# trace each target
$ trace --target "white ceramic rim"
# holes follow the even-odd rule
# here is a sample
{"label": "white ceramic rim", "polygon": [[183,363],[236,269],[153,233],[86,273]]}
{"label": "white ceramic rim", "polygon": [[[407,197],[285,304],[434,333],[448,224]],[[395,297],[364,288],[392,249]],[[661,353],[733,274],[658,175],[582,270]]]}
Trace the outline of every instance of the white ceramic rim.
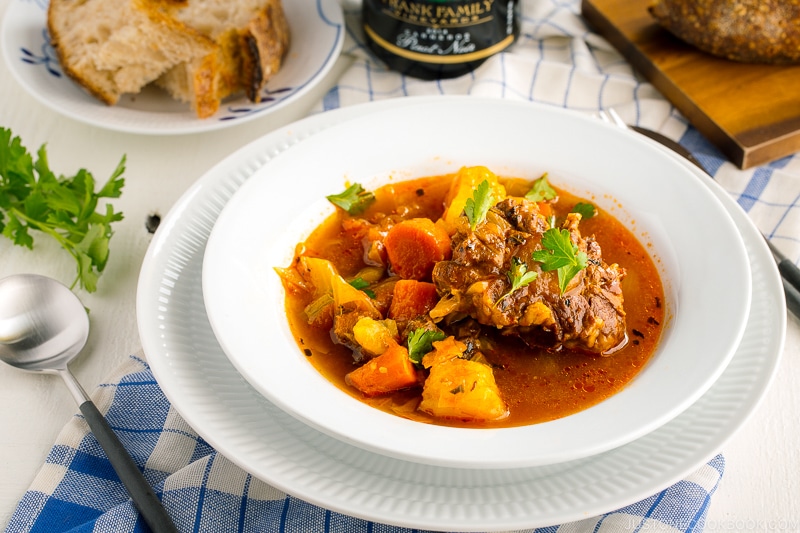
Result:
{"label": "white ceramic rim", "polygon": [[[325,508],[369,520],[406,527],[450,531],[504,531],[560,524],[611,511],[649,496],[677,482],[715,455],[755,412],[775,376],[783,350],[787,316],[780,277],[769,250],[751,220],[723,189],[701,170],[685,164],[726,206],[744,237],[750,257],[754,291],[751,315],[742,341],[726,371],[704,396],[671,422],[640,439],[609,452],[583,460],[546,467],[506,470],[470,470],[446,469],[392,459],[355,448],[316,431],[272,405],[236,372],[212,334],[202,301],[201,278],[202,256],[211,227],[231,195],[261,166],[289,146],[332,125],[374,111],[408,104],[404,98],[339,109],[307,118],[253,142],[211,169],[183,194],[164,219],[143,262],[137,294],[137,310],[143,347],[156,379],[174,408],[207,442],[246,471],[288,493]],[[418,505],[422,493],[426,505]]]}
{"label": "white ceramic rim", "polygon": [[[204,259],[203,288],[206,307],[216,337],[237,370],[271,402],[319,430],[353,445],[392,457],[434,465],[465,468],[501,468],[539,466],[578,459],[616,448],[651,432],[684,411],[712,385],[731,359],[746,325],[751,297],[749,264],[742,238],[721,202],[681,164],[662,151],[616,127],[558,109],[524,102],[450,98],[382,111],[332,127],[290,148],[258,171],[228,202],[211,232]],[[556,183],[592,199],[628,224],[657,251],[656,261],[666,282],[668,320],[661,346],[646,368],[620,393],[585,411],[552,422],[522,427],[487,430],[424,425],[384,413],[347,396],[313,370],[294,341],[283,314],[283,288],[271,268],[288,264],[295,245],[332,210],[323,195],[340,190],[346,180],[362,182],[368,189],[389,180],[436,174],[472,164],[483,164],[504,175],[536,177],[547,171]],[[474,136],[475,124],[506,135]],[[447,123],[447,134],[423,126]],[[310,202],[296,191],[314,191]],[[362,153],[381,153],[379,158],[362,158]],[[436,446],[420,447],[418,442],[435,442]],[[724,256],[726,269],[718,269]],[[575,158],[575,150],[587,155]],[[389,154],[380,150],[391,145]]]}

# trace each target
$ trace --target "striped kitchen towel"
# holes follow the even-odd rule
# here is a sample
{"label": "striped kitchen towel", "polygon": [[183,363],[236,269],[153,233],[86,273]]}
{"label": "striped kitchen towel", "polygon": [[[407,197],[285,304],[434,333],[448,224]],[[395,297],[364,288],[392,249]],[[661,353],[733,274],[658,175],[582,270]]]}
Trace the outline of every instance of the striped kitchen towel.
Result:
{"label": "striped kitchen towel", "polygon": [[[215,450],[187,424],[171,406],[161,390],[143,355],[130,356],[93,394],[92,398],[157,493],[180,532],[239,533],[249,532],[324,533],[408,532],[406,528],[370,522],[331,511],[290,496],[245,472]],[[7,533],[120,533],[149,531],[81,415],[76,413],[60,433],[44,464],[18,505],[7,527]],[[723,472],[724,460],[719,454],[687,478],[656,494],[617,511],[576,522],[537,529],[536,533],[563,532],[579,533],[654,530],[671,533],[702,531],[707,508]]]}

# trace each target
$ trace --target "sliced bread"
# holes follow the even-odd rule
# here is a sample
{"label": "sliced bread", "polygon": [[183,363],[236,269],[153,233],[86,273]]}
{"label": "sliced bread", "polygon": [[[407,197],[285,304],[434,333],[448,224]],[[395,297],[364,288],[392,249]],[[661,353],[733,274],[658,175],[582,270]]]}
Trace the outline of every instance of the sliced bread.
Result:
{"label": "sliced bread", "polygon": [[64,72],[97,98],[110,105],[116,104],[123,93],[137,93],[145,86],[154,82],[165,89],[176,99],[190,103],[200,118],[214,115],[224,97],[243,91],[254,102],[260,101],[264,83],[279,69],[289,45],[289,30],[280,0],[51,0],[48,12],[48,30]]}
{"label": "sliced bread", "polygon": [[177,21],[169,13],[173,6],[163,2],[148,0],[51,0],[48,12],[48,28],[52,43],[65,73],[102,101],[110,105],[116,104],[123,93],[136,93],[177,64],[196,61],[215,52],[217,45],[207,36]]}
{"label": "sliced bread", "polygon": [[191,103],[199,116],[204,117],[216,112],[223,98],[243,91],[252,102],[261,102],[261,93],[267,81],[280,67],[289,45],[289,29],[280,0],[190,0],[172,11],[177,20],[210,38],[218,45],[214,58],[203,61],[187,61],[174,67],[155,82],[167,90],[174,98]]}

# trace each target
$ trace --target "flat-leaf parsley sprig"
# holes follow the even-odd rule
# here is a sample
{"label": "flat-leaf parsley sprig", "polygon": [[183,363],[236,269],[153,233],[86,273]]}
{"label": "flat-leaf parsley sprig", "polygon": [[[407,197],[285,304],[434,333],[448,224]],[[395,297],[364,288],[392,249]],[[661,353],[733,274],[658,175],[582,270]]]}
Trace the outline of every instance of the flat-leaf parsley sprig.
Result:
{"label": "flat-leaf parsley sprig", "polygon": [[558,195],[557,191],[550,185],[547,179],[547,172],[538,179],[535,180],[530,190],[525,194],[525,198],[530,201],[537,202],[541,202],[556,199]]}
{"label": "flat-leaf parsley sprig", "polygon": [[342,209],[351,215],[358,215],[365,211],[370,205],[376,201],[374,194],[370,191],[365,190],[362,185],[358,183],[354,183],[340,193],[326,196],[329,201]]}
{"label": "flat-leaf parsley sprig", "polygon": [[472,197],[468,198],[464,208],[464,212],[470,224],[470,228],[474,231],[479,223],[483,222],[494,202],[493,195],[488,180],[483,180],[473,192]]}
{"label": "flat-leaf parsley sprig", "polygon": [[419,365],[422,361],[423,356],[433,350],[432,344],[433,342],[445,340],[446,336],[442,331],[436,330],[429,330],[421,328],[417,328],[410,333],[407,340],[407,344],[409,356],[412,362]]}
{"label": "flat-leaf parsley sprig", "polygon": [[571,240],[569,231],[565,229],[551,228],[546,231],[542,238],[543,249],[533,252],[533,259],[540,262],[543,271],[557,271],[560,294],[564,293],[569,282],[582,270],[586,268],[588,259],[586,253],[578,250],[577,246]]}
{"label": "flat-leaf parsley sprig", "polygon": [[597,209],[593,204],[584,202],[578,202],[573,208],[570,212],[580,214],[583,220],[587,220],[593,217],[597,214]]}
{"label": "flat-leaf parsley sprig", "polygon": [[31,230],[39,231],[55,239],[77,262],[77,275],[70,288],[79,285],[89,292],[95,292],[99,278],[108,261],[110,239],[113,234],[111,224],[123,219],[122,212],[115,212],[110,203],[98,211],[98,203],[101,198],[119,198],[124,185],[125,155],[121,160],[109,179],[99,192],[95,192],[95,180],[90,172],[82,168],[72,177],[56,176],[49,167],[45,145],[39,148],[35,159],[9,129],[0,128],[0,232],[15,244],[33,249],[34,239]]}
{"label": "flat-leaf parsley sprig", "polygon": [[538,276],[537,272],[528,270],[527,264],[522,260],[515,256],[511,260],[510,268],[506,275],[511,285],[510,289],[497,300],[494,305],[496,306],[504,299],[516,291],[532,283]]}

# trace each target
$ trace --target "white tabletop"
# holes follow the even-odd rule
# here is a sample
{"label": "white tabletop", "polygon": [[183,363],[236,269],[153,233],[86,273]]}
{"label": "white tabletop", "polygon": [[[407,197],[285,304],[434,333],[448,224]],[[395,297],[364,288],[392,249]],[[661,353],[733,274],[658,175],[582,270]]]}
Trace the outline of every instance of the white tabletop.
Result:
{"label": "white tabletop", "polygon": [[[69,174],[81,168],[89,169],[101,183],[111,174],[122,155],[127,154],[126,183],[122,197],[112,203],[126,218],[115,226],[110,260],[95,294],[79,293],[84,303],[91,311],[91,334],[86,348],[70,368],[88,392],[128,355],[140,349],[135,314],[135,295],[140,266],[151,238],[144,225],[149,214],[165,215],[182,193],[209,168],[241,146],[273,129],[305,116],[346,67],[349,60],[343,56],[319,88],[275,114],[215,132],[162,137],[111,132],[61,116],[31,97],[14,80],[4,62],[0,62],[0,126],[11,129],[31,151],[46,143],[51,167],[58,173]],[[800,530],[800,507],[798,477],[800,470],[800,346],[800,321],[790,316],[783,360],[773,385],[754,414],[724,447],[726,469],[720,486],[711,503],[706,530]],[[0,481],[0,526],[4,526],[46,456],[59,431],[77,409],[69,393],[57,377],[24,373],[0,364]],[[69,283],[74,275],[73,260],[56,245],[43,238],[37,239],[35,251],[12,245],[8,239],[0,238],[0,278],[17,273],[39,273]],[[0,17],[4,14],[10,0],[0,0]]]}

